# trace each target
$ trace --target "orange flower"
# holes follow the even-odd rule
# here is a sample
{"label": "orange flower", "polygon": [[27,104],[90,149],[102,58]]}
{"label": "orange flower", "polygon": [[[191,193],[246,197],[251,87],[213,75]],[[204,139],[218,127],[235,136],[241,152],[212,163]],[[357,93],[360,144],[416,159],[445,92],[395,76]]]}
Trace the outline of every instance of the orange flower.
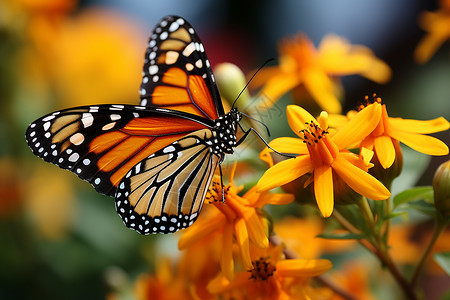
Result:
{"label": "orange flower", "polygon": [[346,147],[364,139],[379,123],[381,107],[375,106],[366,111],[361,111],[342,128],[333,135],[329,136],[327,120],[327,115],[324,111],[317,120],[299,106],[289,105],[287,109],[287,115],[290,127],[301,139],[286,137],[273,140],[269,145],[280,152],[299,154],[296,158],[288,159],[277,164],[267,170],[257,184],[257,191],[263,192],[288,183],[305,174],[311,174],[311,179],[307,183],[314,182],[314,192],[319,209],[324,217],[329,217],[333,211],[334,203],[333,179],[337,176],[356,192],[374,200],[384,200],[390,196],[390,192],[376,179],[367,173],[371,156],[371,151],[362,151],[360,157],[348,151]]}
{"label": "orange flower", "polygon": [[224,188],[225,194],[225,202],[222,202],[222,190],[219,176],[215,177],[205,201],[210,202],[214,208],[207,214],[202,213],[200,218],[189,228],[185,230],[178,244],[180,250],[188,248],[193,244],[204,239],[217,234],[221,236],[221,245],[222,253],[220,258],[221,270],[230,281],[233,277],[234,268],[233,253],[233,245],[236,241],[238,247],[242,263],[245,269],[252,269],[252,263],[250,257],[250,243],[262,248],[267,248],[269,244],[268,237],[268,227],[259,210],[267,204],[275,204],[279,205],[291,203],[294,199],[293,195],[283,194],[257,193],[255,186],[241,197],[237,194],[244,187],[236,187],[233,182],[234,173],[236,168],[235,164],[230,176],[230,184]]}
{"label": "orange flower", "polygon": [[[364,138],[360,145],[361,148],[365,148],[376,152],[378,158],[383,168],[387,169],[392,165],[396,157],[394,144],[395,140],[403,143],[417,151],[429,155],[445,155],[450,152],[446,144],[436,138],[425,135],[427,134],[446,130],[450,128],[450,123],[442,117],[426,121],[415,120],[389,117],[387,112],[386,105],[382,103],[381,98],[373,95],[372,103],[369,102],[369,97],[365,96],[366,104],[360,107],[361,112],[367,109],[376,106],[381,108],[373,111],[373,113],[379,114],[379,122],[372,132]],[[348,113],[349,119],[358,114],[354,110]]]}
{"label": "orange flower", "polygon": [[378,83],[383,83],[389,80],[391,73],[390,68],[382,61],[374,56],[371,50],[366,47],[358,45],[351,45],[346,39],[333,35],[325,36],[317,50],[305,34],[299,34],[293,38],[283,40],[279,47],[279,66],[265,67],[251,83],[257,87],[264,85],[261,92],[272,102],[280,98],[283,94],[302,84],[321,108],[331,113],[341,113],[341,105],[336,96],[336,86],[331,77],[359,74]]}
{"label": "orange flower", "polygon": [[323,259],[283,259],[282,246],[272,247],[264,250],[256,251],[252,257],[256,257],[252,260],[253,269],[250,271],[239,272],[234,280],[231,281],[222,274],[220,274],[212,281],[208,284],[208,290],[213,294],[221,294],[228,293],[232,294],[235,299],[318,299],[323,299],[319,289],[313,289],[309,282],[310,278],[324,273],[331,269],[332,265],[330,261]]}
{"label": "orange flower", "polygon": [[441,0],[440,3],[441,9],[435,12],[424,12],[420,15],[419,24],[422,29],[428,32],[425,36],[419,43],[414,53],[414,58],[416,62],[422,64],[428,61],[431,57],[444,42],[450,38],[450,0]]}

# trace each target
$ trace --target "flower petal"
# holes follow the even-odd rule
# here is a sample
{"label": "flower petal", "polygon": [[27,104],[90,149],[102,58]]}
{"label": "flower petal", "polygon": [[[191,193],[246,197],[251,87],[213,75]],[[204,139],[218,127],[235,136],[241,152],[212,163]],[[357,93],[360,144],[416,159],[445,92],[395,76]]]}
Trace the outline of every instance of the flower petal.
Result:
{"label": "flower petal", "polygon": [[321,63],[328,74],[343,76],[343,75],[360,74],[371,80],[381,83],[385,82],[391,77],[391,71],[388,65],[376,57],[370,49],[364,46],[358,45],[352,45],[345,39],[335,35],[327,35],[322,40],[319,46],[320,63]]}
{"label": "flower petal", "polygon": [[419,152],[429,155],[446,155],[449,153],[449,149],[447,145],[443,142],[436,138],[430,136],[412,133],[401,131],[394,131],[390,133],[392,138],[396,139],[401,142],[413,149]]}
{"label": "flower petal", "polygon": [[335,90],[335,85],[330,78],[323,70],[315,68],[311,68],[304,72],[304,85],[307,90],[316,101],[320,107],[330,113],[341,113],[342,109],[341,104],[334,92]]}
{"label": "flower petal", "polygon": [[252,242],[261,248],[266,248],[269,246],[269,242],[264,225],[261,221],[260,217],[256,213],[253,208],[244,214],[244,217],[249,237]]}
{"label": "flower petal", "polygon": [[[276,150],[280,152],[294,154],[308,154],[308,150],[306,145],[302,140],[298,138],[286,137],[282,137],[272,140],[269,144],[270,146]],[[303,122],[303,130],[305,126]]]}
{"label": "flower petal", "polygon": [[332,168],[327,165],[323,165],[314,169],[314,191],[316,199],[319,209],[324,217],[329,217],[333,211],[334,205],[333,185]]}
{"label": "flower petal", "polygon": [[265,107],[269,108],[273,106],[273,105],[279,98],[292,89],[296,86],[300,84],[300,77],[285,73],[279,73],[278,76],[275,76],[268,80],[261,90],[261,94],[265,96],[264,102],[258,103],[261,107]]}
{"label": "flower petal", "polygon": [[257,192],[267,191],[276,187],[278,187],[290,182],[312,170],[313,168],[311,164],[310,157],[307,155],[303,155],[301,156],[283,161],[275,165],[266,171],[258,182],[257,185]]}
{"label": "flower petal", "polygon": [[178,249],[182,250],[187,248],[198,241],[203,239],[207,236],[215,232],[220,228],[221,228],[226,221],[225,216],[218,211],[215,207],[209,207],[209,209],[212,209],[212,215],[206,218],[200,218],[190,227],[184,231],[181,237],[178,242]]}
{"label": "flower petal", "polygon": [[312,277],[320,275],[326,272],[332,268],[332,264],[331,261],[324,259],[310,259],[312,260],[304,259],[287,259],[279,261],[276,265],[276,269],[279,276],[286,277]]}
{"label": "flower petal", "polygon": [[288,121],[289,124],[293,132],[298,135],[301,130],[305,129],[306,126],[305,123],[310,123],[308,122],[312,121],[316,124],[319,125],[318,121],[307,111],[301,107],[296,105],[288,105],[286,109],[286,113]]}
{"label": "flower petal", "polygon": [[382,200],[386,199],[390,197],[390,193],[388,189],[381,183],[375,178],[366,172],[355,166],[344,158],[343,156],[338,156],[335,160],[332,165],[333,170],[338,174],[341,179],[354,190],[358,193],[371,199],[376,200]]}
{"label": "flower petal", "polygon": [[368,106],[359,112],[351,119],[339,130],[331,137],[332,139],[340,149],[344,149],[348,146],[361,141],[371,133],[375,129],[379,122],[381,117],[382,109],[381,105],[377,103]]}
{"label": "flower petal", "polygon": [[450,128],[450,124],[444,117],[440,117],[435,119],[429,120],[419,120],[396,118],[389,118],[389,122],[392,127],[392,130],[397,130],[404,131],[412,133],[419,133],[426,134],[438,132],[447,130]]}
{"label": "flower petal", "polygon": [[374,140],[375,151],[380,162],[383,168],[386,169],[390,167],[393,163],[395,159],[396,155],[395,154],[395,149],[391,139],[389,136],[384,135],[382,136],[376,137]]}
{"label": "flower petal", "polygon": [[252,269],[253,267],[251,260],[250,254],[250,250],[249,237],[247,229],[245,222],[245,220],[241,218],[239,218],[235,223],[235,234],[236,238],[240,251],[242,262],[244,267],[248,270]]}
{"label": "flower petal", "polygon": [[232,251],[233,243],[233,226],[230,224],[225,224],[222,237],[222,248],[220,260],[220,264],[223,275],[230,281],[232,281],[234,277],[234,264]]}
{"label": "flower petal", "polygon": [[[296,197],[292,194],[288,194],[282,193],[284,194],[278,193],[262,193],[258,201],[258,203],[264,204],[279,205],[285,205],[290,203],[294,201]],[[260,205],[261,207],[264,205]]]}

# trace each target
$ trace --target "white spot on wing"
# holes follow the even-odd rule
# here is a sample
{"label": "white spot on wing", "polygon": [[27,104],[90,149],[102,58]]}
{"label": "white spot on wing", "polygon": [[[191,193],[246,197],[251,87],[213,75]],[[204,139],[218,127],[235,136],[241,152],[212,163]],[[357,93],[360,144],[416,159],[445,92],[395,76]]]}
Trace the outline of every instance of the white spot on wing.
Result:
{"label": "white spot on wing", "polygon": [[[81,120],[83,124],[84,127],[86,128],[92,125],[94,120],[94,119],[91,113],[83,113]],[[95,107],[91,107],[92,110]],[[97,106],[97,110],[98,112],[98,108]]]}
{"label": "white spot on wing", "polygon": [[74,153],[67,159],[71,162],[76,162],[80,157],[78,153]]}
{"label": "white spot on wing", "polygon": [[183,55],[186,57],[190,56],[196,49],[194,43],[192,42],[186,46],[183,51],[182,54]]}
{"label": "white spot on wing", "polygon": [[156,74],[158,71],[158,66],[154,65],[151,65],[149,68],[149,74],[152,75]]}
{"label": "white spot on wing", "polygon": [[51,123],[49,121],[43,124],[43,126],[44,130],[47,131],[50,127]]}

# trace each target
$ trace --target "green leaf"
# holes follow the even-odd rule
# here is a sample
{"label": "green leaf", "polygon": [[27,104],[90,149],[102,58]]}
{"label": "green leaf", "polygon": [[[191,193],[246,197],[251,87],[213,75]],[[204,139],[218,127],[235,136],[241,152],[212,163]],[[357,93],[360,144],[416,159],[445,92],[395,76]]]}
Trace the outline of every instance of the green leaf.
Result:
{"label": "green leaf", "polygon": [[440,252],[442,253],[438,253],[434,254],[433,258],[438,265],[450,276],[450,252]]}
{"label": "green leaf", "polygon": [[436,210],[433,204],[425,202],[424,200],[420,200],[418,201],[410,202],[405,204],[404,207],[413,209],[422,213],[430,216],[434,218],[436,217]]}
{"label": "green leaf", "polygon": [[423,200],[428,203],[433,203],[433,190],[431,186],[426,186],[422,187],[417,187],[403,191],[395,196],[393,202],[395,207],[399,206],[401,204],[419,200]]}
{"label": "green leaf", "polygon": [[387,220],[395,218],[399,216],[407,214],[407,212],[405,211],[401,212],[394,212],[384,216],[383,221],[383,222]]}
{"label": "green leaf", "polygon": [[340,234],[330,233],[325,233],[317,235],[317,237],[325,239],[347,240],[354,240],[354,239],[358,240],[363,238],[363,236],[359,234],[351,233],[344,233]]}

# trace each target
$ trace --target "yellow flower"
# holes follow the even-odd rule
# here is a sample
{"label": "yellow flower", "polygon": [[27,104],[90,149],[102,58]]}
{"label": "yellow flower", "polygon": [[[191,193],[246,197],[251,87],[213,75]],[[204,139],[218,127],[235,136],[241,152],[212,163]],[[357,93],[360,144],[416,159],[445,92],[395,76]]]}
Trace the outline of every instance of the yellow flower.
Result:
{"label": "yellow flower", "polygon": [[269,244],[268,237],[268,226],[261,214],[259,209],[268,204],[286,204],[291,202],[295,199],[292,195],[286,194],[257,193],[255,186],[242,196],[237,195],[242,189],[242,187],[236,187],[233,182],[234,173],[236,168],[236,163],[231,172],[229,185],[224,187],[225,195],[225,202],[222,202],[222,189],[220,181],[220,177],[216,176],[212,184],[207,197],[205,201],[209,202],[215,208],[207,214],[202,213],[202,217],[193,225],[185,231],[179,241],[178,246],[180,250],[188,248],[193,244],[211,236],[217,234],[221,236],[222,253],[220,258],[220,262],[222,271],[227,278],[231,280],[234,275],[233,247],[234,241],[236,241],[244,268],[251,269],[252,265],[250,257],[250,243],[262,248],[267,248]]}
{"label": "yellow flower", "polygon": [[[426,121],[415,120],[389,117],[387,112],[386,105],[381,103],[381,98],[374,94],[372,99],[373,103],[370,105],[369,97],[365,96],[366,104],[361,106],[359,110],[363,111],[375,106],[381,108],[373,111],[379,115],[379,122],[375,129],[361,142],[360,147],[372,150],[376,153],[381,165],[386,169],[392,165],[396,157],[394,144],[395,140],[403,143],[416,151],[429,155],[447,155],[449,150],[446,144],[436,138],[424,134],[447,130],[450,126],[449,122],[442,117]],[[356,112],[350,112],[349,116],[357,115]]]}
{"label": "yellow flower", "polygon": [[301,107],[290,104],[287,108],[288,123],[292,129],[301,139],[287,137],[275,139],[268,145],[282,152],[298,154],[296,158],[288,159],[277,164],[267,170],[257,184],[257,191],[263,192],[288,183],[303,175],[312,173],[311,178],[307,183],[314,182],[314,190],[316,201],[321,212],[324,217],[329,217],[333,211],[334,203],[333,177],[337,176],[341,179],[351,188],[358,193],[374,200],[380,200],[387,199],[391,193],[378,181],[367,172],[371,156],[369,155],[371,151],[362,151],[360,157],[348,151],[346,147],[360,141],[368,135],[379,124],[381,106],[373,106],[360,112],[343,127],[332,136],[327,131],[327,115],[324,111],[317,120]]}
{"label": "yellow flower", "polygon": [[378,83],[384,83],[390,79],[391,71],[388,65],[374,56],[373,52],[366,47],[359,45],[351,45],[346,39],[333,35],[325,36],[317,50],[305,34],[299,34],[293,38],[283,40],[279,47],[279,66],[269,67],[264,68],[253,81],[252,84],[258,87],[263,85],[262,92],[267,98],[273,101],[295,87],[303,85],[308,92],[321,108],[331,113],[341,113],[341,105],[335,94],[336,86],[331,77],[359,74]]}
{"label": "yellow flower", "polygon": [[414,58],[416,62],[422,64],[428,61],[430,58],[444,42],[450,38],[450,0],[441,0],[440,3],[441,9],[435,12],[425,12],[420,15],[419,24],[422,29],[428,32],[424,38],[419,43],[414,53]]}
{"label": "yellow flower", "polygon": [[267,249],[255,252],[252,262],[253,267],[250,271],[238,272],[235,279],[231,281],[222,274],[220,274],[208,284],[208,290],[213,294],[217,294],[222,295],[226,293],[233,295],[233,299],[324,299],[319,296],[319,290],[312,288],[309,282],[310,278],[324,273],[331,269],[332,265],[330,261],[323,259],[284,259],[282,246],[272,246]]}

